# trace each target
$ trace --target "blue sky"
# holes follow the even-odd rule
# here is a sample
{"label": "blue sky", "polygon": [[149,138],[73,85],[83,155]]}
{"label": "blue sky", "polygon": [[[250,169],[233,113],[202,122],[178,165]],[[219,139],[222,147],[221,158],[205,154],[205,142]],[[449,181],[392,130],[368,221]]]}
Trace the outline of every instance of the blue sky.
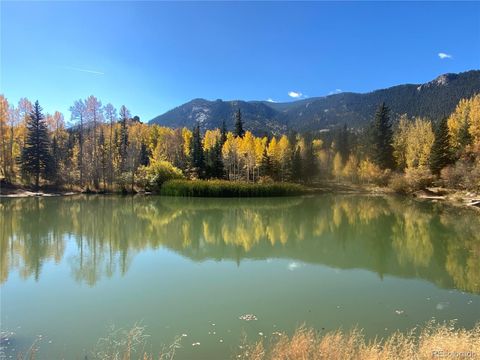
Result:
{"label": "blue sky", "polygon": [[77,99],[94,94],[105,104],[111,101],[116,107],[125,104],[144,121],[194,98],[291,101],[297,97],[323,96],[336,91],[365,92],[404,83],[423,83],[441,74],[480,68],[480,3],[416,2],[322,2],[176,3],[146,2],[25,2],[1,1],[1,92],[11,101],[16,103],[21,96],[40,101],[46,112],[61,111],[69,118],[68,107]]}

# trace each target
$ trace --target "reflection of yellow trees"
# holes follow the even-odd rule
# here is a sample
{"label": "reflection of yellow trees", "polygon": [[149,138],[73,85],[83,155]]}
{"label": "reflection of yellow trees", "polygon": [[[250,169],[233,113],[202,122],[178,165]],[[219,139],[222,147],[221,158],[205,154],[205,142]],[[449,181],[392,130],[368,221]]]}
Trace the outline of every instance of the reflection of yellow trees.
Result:
{"label": "reflection of yellow trees", "polygon": [[400,264],[405,265],[411,263],[415,266],[427,267],[430,263],[433,252],[433,246],[431,238],[430,222],[432,217],[431,214],[419,211],[417,208],[408,207],[402,212],[398,213],[395,224],[392,229],[392,245],[395,250]]}
{"label": "reflection of yellow trees", "polygon": [[[332,231],[348,224],[352,226],[359,224],[367,225],[381,216],[385,216],[389,214],[390,210],[385,202],[383,198],[367,197],[338,197],[331,208],[331,219],[327,226],[322,224],[321,226]],[[329,213],[322,215],[328,217]],[[323,233],[317,231],[318,234]]]}
{"label": "reflection of yellow trees", "polygon": [[11,202],[7,201],[0,203],[0,208],[1,212],[0,221],[1,226],[0,253],[1,266],[0,281],[3,282],[7,280],[10,269],[18,269],[20,276],[26,278],[30,276],[39,277],[42,265],[44,261],[53,260],[58,262],[63,256],[65,246],[61,232],[49,228],[45,215],[45,207],[42,201],[38,199],[21,199],[18,201]]}
{"label": "reflection of yellow trees", "polygon": [[451,241],[447,242],[447,254],[445,267],[452,278],[456,287],[469,292],[480,293],[480,219],[469,216],[469,212],[456,210],[455,217],[450,213],[446,213],[442,215],[441,220],[445,227],[452,230],[449,235],[453,237],[458,233],[462,236],[462,241]]}
{"label": "reflection of yellow trees", "polygon": [[92,197],[59,198],[9,199],[0,203],[0,261],[0,281],[6,282],[10,270],[17,269],[23,277],[39,277],[45,261],[61,261],[68,240],[77,248],[67,261],[74,279],[93,285],[100,277],[126,273],[136,252],[163,246],[196,260],[208,258],[229,258],[239,261],[241,257],[286,257],[338,267],[360,267],[374,270],[382,274],[387,272],[401,276],[422,276],[445,286],[455,286],[467,291],[480,292],[480,227],[478,216],[469,212],[461,213],[461,220],[456,212],[436,211],[433,205],[415,203],[392,197],[346,196],[322,196],[307,198],[269,199],[173,199],[153,197]]}

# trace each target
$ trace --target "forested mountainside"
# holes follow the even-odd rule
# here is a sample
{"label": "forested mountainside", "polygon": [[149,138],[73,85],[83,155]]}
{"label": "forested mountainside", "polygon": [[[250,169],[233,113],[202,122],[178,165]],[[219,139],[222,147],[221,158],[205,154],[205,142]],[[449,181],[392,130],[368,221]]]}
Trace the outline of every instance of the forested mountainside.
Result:
{"label": "forested mountainside", "polygon": [[149,124],[158,124],[170,127],[182,127],[193,128],[198,121],[203,130],[221,127],[222,121],[226,122],[228,128],[233,128],[235,112],[240,109],[244,120],[245,128],[257,134],[269,133],[279,134],[289,130],[304,131],[325,129],[346,123],[350,127],[360,127],[366,124],[372,117],[379,103],[384,102],[390,107],[393,116],[402,114],[406,114],[410,117],[427,117],[435,121],[453,112],[460,99],[470,97],[480,92],[480,70],[474,70],[456,74],[444,74],[427,83],[421,84],[404,84],[363,94],[346,92],[322,97],[316,97],[285,103],[275,103],[264,101],[245,101],[237,100],[231,101],[195,99],[152,119]]}

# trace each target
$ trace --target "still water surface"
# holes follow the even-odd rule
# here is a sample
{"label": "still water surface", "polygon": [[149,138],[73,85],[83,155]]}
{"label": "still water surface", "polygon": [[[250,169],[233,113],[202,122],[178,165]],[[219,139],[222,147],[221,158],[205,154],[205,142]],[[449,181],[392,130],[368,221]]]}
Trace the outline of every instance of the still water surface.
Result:
{"label": "still water surface", "polygon": [[[322,331],[360,326],[369,337],[387,335],[396,329],[407,329],[432,319],[457,321],[460,326],[471,327],[480,320],[480,216],[474,211],[394,197],[324,195],[311,197],[263,199],[192,199],[149,197],[89,196],[80,197],[0,199],[1,280],[1,330],[15,332],[3,349],[9,356],[29,347],[38,335],[43,335],[37,359],[85,359],[100,338],[107,334],[109,325],[127,328],[138,322],[146,326],[151,350],[156,351],[184,333],[177,359],[224,359],[236,352],[243,333],[252,339],[278,331],[290,332],[303,322]],[[245,314],[254,314],[258,320],[246,321],[238,318]]]}

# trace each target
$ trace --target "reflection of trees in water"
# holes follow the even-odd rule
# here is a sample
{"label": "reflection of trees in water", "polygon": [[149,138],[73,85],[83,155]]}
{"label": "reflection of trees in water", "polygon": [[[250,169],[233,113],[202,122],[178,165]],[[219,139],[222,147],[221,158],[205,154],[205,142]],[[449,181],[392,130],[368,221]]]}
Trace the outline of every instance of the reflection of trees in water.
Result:
{"label": "reflection of trees in water", "polygon": [[21,276],[25,278],[31,276],[39,278],[42,264],[46,260],[53,260],[57,263],[62,259],[65,245],[63,238],[63,232],[49,224],[49,215],[45,208],[44,204],[39,198],[34,198],[27,202],[9,201],[0,203],[1,217],[0,244],[1,274],[1,282],[4,282],[8,276],[9,269],[13,267],[18,268]]}
{"label": "reflection of trees in water", "polygon": [[455,212],[452,211],[446,212],[440,217],[440,221],[445,228],[449,230],[450,241],[446,241],[446,258],[445,265],[446,269],[453,279],[456,285],[461,289],[472,292],[480,293],[480,222],[476,219],[471,217],[468,211],[455,209]]}
{"label": "reflection of trees in water", "polygon": [[392,228],[392,245],[397,255],[399,262],[404,265],[411,263],[416,267],[426,267],[430,264],[433,253],[433,246],[431,237],[432,231],[429,226],[431,219],[431,215],[415,208],[410,211],[405,211],[403,217],[398,217]]}
{"label": "reflection of trees in water", "polygon": [[40,276],[42,265],[47,260],[61,261],[67,239],[72,239],[76,251],[67,259],[74,278],[92,285],[103,275],[110,276],[117,272],[126,273],[135,253],[143,249],[164,246],[196,261],[207,259],[230,259],[240,263],[243,257],[256,258],[281,257],[342,268],[365,268],[376,272],[381,276],[389,274],[405,277],[422,277],[446,287],[454,286],[467,291],[480,293],[480,221],[475,213],[428,203],[419,203],[405,198],[357,196],[323,196],[300,198],[268,199],[190,199],[147,197],[86,197],[10,199],[1,202],[1,282],[6,281],[9,270],[17,268],[23,277]]}

